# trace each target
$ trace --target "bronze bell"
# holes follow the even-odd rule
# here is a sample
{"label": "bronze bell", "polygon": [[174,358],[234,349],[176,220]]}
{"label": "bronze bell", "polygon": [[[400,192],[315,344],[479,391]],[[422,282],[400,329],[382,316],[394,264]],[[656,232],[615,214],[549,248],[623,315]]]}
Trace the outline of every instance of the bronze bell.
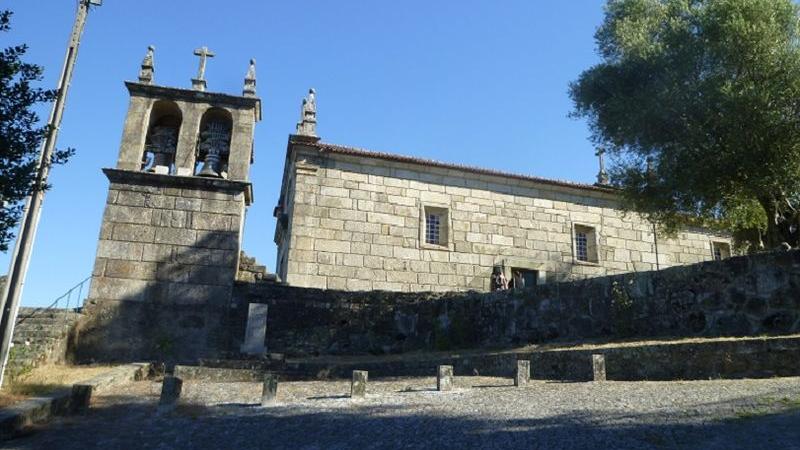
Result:
{"label": "bronze bell", "polygon": [[201,134],[201,141],[199,145],[200,154],[204,156],[203,169],[196,175],[206,177],[221,177],[221,168],[223,157],[229,152],[230,130],[225,124],[217,122],[210,122]]}
{"label": "bronze bell", "polygon": [[219,155],[214,151],[210,151],[206,153],[204,161],[202,170],[198,174],[198,176],[207,177],[220,177],[218,170],[220,159]]}

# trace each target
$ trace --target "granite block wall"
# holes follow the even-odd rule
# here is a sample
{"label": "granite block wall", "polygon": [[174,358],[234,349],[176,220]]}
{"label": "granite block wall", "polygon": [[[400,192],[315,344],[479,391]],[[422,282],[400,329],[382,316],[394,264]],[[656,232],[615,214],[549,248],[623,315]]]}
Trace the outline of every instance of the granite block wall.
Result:
{"label": "granite block wall", "polygon": [[105,169],[111,183],[103,219],[89,294],[85,305],[87,317],[80,326],[77,341],[80,355],[103,360],[150,356],[162,354],[198,355],[215,352],[222,348],[226,316],[237,271],[244,214],[250,183],[216,179],[174,176],[114,169]]}
{"label": "granite block wall", "polygon": [[[492,266],[501,265],[538,271],[539,282],[572,280],[618,273],[652,270],[713,259],[711,241],[730,243],[729,237],[690,229],[671,237],[654,237],[652,224],[633,214],[624,215],[614,194],[607,189],[563,186],[390,161],[367,157],[356,157],[299,149],[291,166],[285,199],[289,223],[276,234],[279,251],[277,270],[280,277],[291,285],[340,290],[442,291],[473,290],[489,291]],[[423,224],[427,207],[446,211],[442,245],[425,244]],[[577,225],[594,229],[588,245],[597,249],[595,261],[578,261],[575,253],[574,230]]]}

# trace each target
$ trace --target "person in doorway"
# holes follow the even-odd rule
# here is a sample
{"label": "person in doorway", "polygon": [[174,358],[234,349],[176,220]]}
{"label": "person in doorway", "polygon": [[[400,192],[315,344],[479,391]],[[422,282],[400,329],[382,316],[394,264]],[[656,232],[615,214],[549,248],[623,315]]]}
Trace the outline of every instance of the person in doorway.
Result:
{"label": "person in doorway", "polygon": [[491,291],[504,290],[508,290],[508,281],[503,273],[501,266],[494,266],[493,271],[491,278]]}
{"label": "person in doorway", "polygon": [[514,289],[525,289],[525,281],[522,275],[522,271],[517,270],[512,271],[512,275],[511,288]]}

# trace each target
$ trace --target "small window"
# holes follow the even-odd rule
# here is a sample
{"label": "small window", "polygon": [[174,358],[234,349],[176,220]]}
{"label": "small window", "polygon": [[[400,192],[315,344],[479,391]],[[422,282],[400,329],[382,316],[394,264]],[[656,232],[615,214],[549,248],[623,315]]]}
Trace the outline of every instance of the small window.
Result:
{"label": "small window", "polygon": [[730,248],[730,244],[723,242],[712,242],[712,249],[714,260],[718,261],[727,258],[731,257]]}
{"label": "small window", "polygon": [[522,289],[528,287],[532,287],[537,284],[538,272],[534,270],[516,268],[512,268],[511,273],[511,280],[510,278],[509,286],[514,289]]}
{"label": "small window", "polygon": [[442,245],[441,238],[441,225],[442,219],[441,215],[431,213],[426,215],[426,226],[425,235],[426,243],[431,244],[438,245]]}
{"label": "small window", "polygon": [[424,222],[421,229],[421,239],[427,245],[442,247],[446,247],[449,245],[448,224],[448,208],[428,206],[424,206],[423,211]]}
{"label": "small window", "polygon": [[596,233],[595,228],[582,225],[574,225],[575,259],[578,261],[599,263],[598,257]]}
{"label": "small window", "polygon": [[581,261],[588,261],[588,240],[587,233],[583,231],[576,231],[576,251],[577,259]]}

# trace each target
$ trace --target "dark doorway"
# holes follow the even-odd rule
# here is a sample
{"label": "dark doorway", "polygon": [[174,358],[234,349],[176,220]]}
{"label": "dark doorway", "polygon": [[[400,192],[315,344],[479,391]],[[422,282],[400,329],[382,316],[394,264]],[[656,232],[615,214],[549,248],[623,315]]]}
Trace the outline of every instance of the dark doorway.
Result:
{"label": "dark doorway", "polygon": [[509,288],[523,288],[537,286],[538,271],[528,269],[516,268],[512,268],[509,283]]}

